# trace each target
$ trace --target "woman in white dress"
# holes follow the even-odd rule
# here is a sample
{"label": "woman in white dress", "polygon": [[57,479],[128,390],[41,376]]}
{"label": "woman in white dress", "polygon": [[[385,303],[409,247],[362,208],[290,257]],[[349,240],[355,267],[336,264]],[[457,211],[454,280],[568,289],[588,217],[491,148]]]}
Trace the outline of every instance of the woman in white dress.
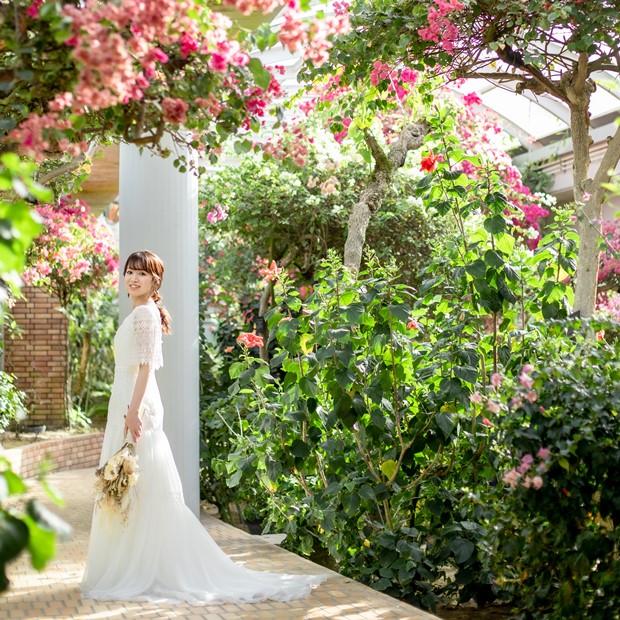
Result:
{"label": "woman in white dress", "polygon": [[134,308],[120,326],[115,337],[115,372],[100,463],[104,463],[121,447],[128,432],[135,443],[139,472],[134,498],[126,522],[95,506],[85,572],[81,586],[83,597],[104,600],[143,600],[155,602],[172,602],[185,601],[195,605],[253,602],[269,599],[284,601],[304,597],[325,578],[319,575],[299,576],[253,571],[236,564],[220,549],[184,502],[181,483],[163,427],[163,408],[154,372],[163,365],[161,344],[162,334],[170,330],[169,314],[158,303],[164,267],[159,257],[148,251],[134,252],[125,263],[124,280]]}

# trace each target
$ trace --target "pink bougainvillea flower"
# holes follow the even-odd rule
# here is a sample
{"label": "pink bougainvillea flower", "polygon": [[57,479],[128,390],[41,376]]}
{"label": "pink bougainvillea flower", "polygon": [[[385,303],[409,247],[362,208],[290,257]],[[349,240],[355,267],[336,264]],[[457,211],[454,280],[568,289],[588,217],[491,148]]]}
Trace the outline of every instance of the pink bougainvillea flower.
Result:
{"label": "pink bougainvillea flower", "polygon": [[500,387],[503,379],[501,375],[498,373],[493,373],[490,379],[491,385],[496,389]]}
{"label": "pink bougainvillea flower", "polygon": [[463,96],[463,101],[465,105],[478,105],[482,104],[482,101],[478,94],[474,92],[472,92],[467,94]]}
{"label": "pink bougainvillea flower", "polygon": [[483,417],[481,421],[483,425],[487,426],[488,427],[492,427],[493,425],[491,421],[488,418],[484,417]]}
{"label": "pink bougainvillea flower", "polygon": [[254,333],[243,332],[237,337],[236,341],[241,344],[249,348],[258,347],[262,347],[264,343],[262,337],[257,335]]}
{"label": "pink bougainvillea flower", "polygon": [[526,389],[530,389],[533,385],[534,381],[529,375],[524,372],[522,372],[519,376],[519,381]]}
{"label": "pink bougainvillea flower", "polygon": [[189,104],[182,100],[177,98],[164,98],[162,102],[163,113],[163,117],[165,121],[175,124],[183,124],[188,119],[186,114],[189,107]]}
{"label": "pink bougainvillea flower", "polygon": [[407,329],[412,330],[417,330],[419,327],[419,325],[417,321],[413,319],[411,319],[407,324]]}

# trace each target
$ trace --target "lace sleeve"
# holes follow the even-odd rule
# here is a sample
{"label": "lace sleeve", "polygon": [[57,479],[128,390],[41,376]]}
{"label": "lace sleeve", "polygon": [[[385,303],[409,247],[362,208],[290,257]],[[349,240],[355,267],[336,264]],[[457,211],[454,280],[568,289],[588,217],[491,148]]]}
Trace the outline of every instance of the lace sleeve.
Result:
{"label": "lace sleeve", "polygon": [[153,371],[163,366],[162,347],[162,336],[160,319],[147,307],[139,307],[134,312],[132,318],[134,341],[132,360],[132,365],[138,365],[148,363]]}

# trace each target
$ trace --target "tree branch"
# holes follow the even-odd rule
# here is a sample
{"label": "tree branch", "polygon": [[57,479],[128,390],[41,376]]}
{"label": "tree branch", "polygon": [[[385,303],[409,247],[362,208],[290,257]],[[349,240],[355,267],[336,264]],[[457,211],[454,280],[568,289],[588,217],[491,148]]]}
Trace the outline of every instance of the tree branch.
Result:
{"label": "tree branch", "polygon": [[80,167],[86,160],[86,155],[83,154],[57,167],[42,174],[37,178],[37,182],[42,185],[46,185],[64,174],[72,172]]}
{"label": "tree branch", "polygon": [[347,236],[344,252],[344,265],[355,273],[359,272],[368,224],[372,216],[380,207],[387,191],[394,171],[403,165],[410,150],[419,148],[429,130],[428,124],[424,121],[419,123],[407,125],[401,132],[398,138],[386,154],[370,131],[365,133],[365,140],[375,160],[375,165],[370,181],[352,210],[349,219]]}

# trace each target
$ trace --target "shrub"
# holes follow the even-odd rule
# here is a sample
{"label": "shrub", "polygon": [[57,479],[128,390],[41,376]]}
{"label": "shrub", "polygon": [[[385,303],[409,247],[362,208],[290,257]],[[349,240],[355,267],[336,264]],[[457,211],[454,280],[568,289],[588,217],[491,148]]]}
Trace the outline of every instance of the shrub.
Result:
{"label": "shrub", "polygon": [[5,429],[14,421],[18,421],[24,418],[27,414],[25,404],[25,400],[26,396],[24,392],[18,389],[15,385],[15,376],[0,370],[0,429]]}
{"label": "shrub", "polygon": [[[600,340],[585,339],[570,325],[570,340],[562,332],[538,344],[536,367],[528,368],[518,378],[502,386],[505,413],[497,418],[498,467],[503,479],[498,500],[496,521],[493,529],[494,567],[503,587],[512,593],[520,611],[518,618],[525,620],[579,618],[606,620],[620,617],[620,497],[615,486],[620,476],[620,365],[617,346],[613,347]],[[560,324],[555,331],[560,332],[566,327]]]}

